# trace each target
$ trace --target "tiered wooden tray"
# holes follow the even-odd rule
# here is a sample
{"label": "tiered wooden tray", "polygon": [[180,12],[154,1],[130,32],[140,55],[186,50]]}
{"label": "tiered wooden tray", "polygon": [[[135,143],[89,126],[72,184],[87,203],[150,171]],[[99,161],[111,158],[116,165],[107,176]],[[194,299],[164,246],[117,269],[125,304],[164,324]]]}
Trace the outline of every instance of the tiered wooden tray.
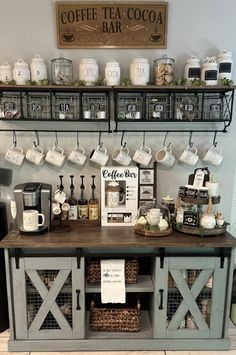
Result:
{"label": "tiered wooden tray", "polygon": [[167,236],[171,234],[173,230],[172,231],[172,227],[170,227],[167,229],[163,231],[159,230],[149,230],[144,228],[137,225],[135,226],[134,227],[135,233],[142,235],[146,237],[162,237]]}
{"label": "tiered wooden tray", "polygon": [[209,236],[215,236],[220,235],[225,233],[226,231],[227,225],[230,223],[225,222],[223,226],[219,227],[219,225],[212,229],[205,229],[201,227],[190,227],[177,223],[174,220],[172,223],[173,229],[175,229],[175,230],[183,233],[192,235]]}

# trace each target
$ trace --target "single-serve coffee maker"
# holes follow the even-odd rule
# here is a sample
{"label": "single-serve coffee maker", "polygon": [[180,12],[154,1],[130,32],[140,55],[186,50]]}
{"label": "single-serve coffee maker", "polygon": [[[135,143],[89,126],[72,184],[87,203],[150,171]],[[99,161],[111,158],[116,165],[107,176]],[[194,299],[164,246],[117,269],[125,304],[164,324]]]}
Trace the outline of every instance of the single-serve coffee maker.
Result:
{"label": "single-serve coffee maker", "polygon": [[48,184],[36,182],[25,183],[16,185],[14,189],[14,195],[16,204],[17,214],[16,218],[17,220],[17,224],[22,234],[28,234],[31,232],[24,230],[23,225],[23,215],[25,211],[30,210],[36,210],[40,214],[44,214],[44,221],[43,225],[33,232],[33,234],[40,234],[50,229],[51,215],[51,203],[52,185]]}

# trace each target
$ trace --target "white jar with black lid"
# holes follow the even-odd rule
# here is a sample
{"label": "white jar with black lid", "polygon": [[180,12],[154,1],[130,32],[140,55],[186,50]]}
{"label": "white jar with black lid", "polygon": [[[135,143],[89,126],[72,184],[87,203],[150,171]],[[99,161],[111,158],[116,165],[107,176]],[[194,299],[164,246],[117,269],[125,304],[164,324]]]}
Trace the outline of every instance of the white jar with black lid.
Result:
{"label": "white jar with black lid", "polygon": [[191,57],[186,61],[184,73],[184,77],[188,82],[195,79],[200,79],[201,75],[201,68],[200,59],[193,55],[191,55]]}
{"label": "white jar with black lid", "polygon": [[201,80],[207,85],[217,85],[218,81],[218,67],[217,62],[215,57],[209,58],[208,56],[202,66],[201,76]]}
{"label": "white jar with black lid", "polygon": [[232,78],[232,69],[233,65],[232,52],[223,50],[225,51],[220,52],[217,57],[218,68],[219,70],[218,79],[226,79],[231,80]]}

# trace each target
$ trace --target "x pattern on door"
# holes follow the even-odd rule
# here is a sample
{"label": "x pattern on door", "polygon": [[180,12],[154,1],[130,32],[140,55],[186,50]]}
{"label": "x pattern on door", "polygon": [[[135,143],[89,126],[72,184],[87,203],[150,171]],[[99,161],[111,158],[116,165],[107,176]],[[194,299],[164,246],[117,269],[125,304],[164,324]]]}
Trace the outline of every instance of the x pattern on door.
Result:
{"label": "x pattern on door", "polygon": [[211,276],[213,275],[213,270],[201,270],[196,278],[194,283],[189,287],[186,279],[185,279],[181,270],[170,270],[170,273],[182,297],[182,300],[176,311],[167,326],[167,330],[172,331],[179,329],[188,312],[190,312],[195,323],[199,331],[204,331],[206,335],[209,334],[209,327],[205,320],[201,311],[197,303],[197,299]]}
{"label": "x pattern on door", "polygon": [[31,282],[43,300],[33,320],[29,327],[29,333],[34,333],[40,331],[41,327],[47,316],[51,313],[55,320],[58,324],[59,330],[67,333],[71,333],[72,329],[65,316],[62,312],[56,301],[57,298],[69,275],[72,270],[59,270],[57,275],[52,283],[50,288],[47,287],[44,282],[40,276],[38,271],[34,270],[26,270],[26,273],[30,279]]}

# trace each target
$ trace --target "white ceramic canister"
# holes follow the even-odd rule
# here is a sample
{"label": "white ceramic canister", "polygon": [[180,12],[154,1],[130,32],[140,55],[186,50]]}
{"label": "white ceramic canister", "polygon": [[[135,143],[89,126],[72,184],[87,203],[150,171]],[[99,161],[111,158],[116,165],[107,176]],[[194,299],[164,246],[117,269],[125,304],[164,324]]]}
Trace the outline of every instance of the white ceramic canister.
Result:
{"label": "white ceramic canister", "polygon": [[208,56],[202,66],[201,76],[201,80],[205,82],[206,85],[217,85],[218,81],[218,67],[217,62],[215,57],[209,58]]}
{"label": "white ceramic canister", "polygon": [[30,67],[31,73],[31,77],[32,81],[36,81],[38,83],[42,80],[48,79],[47,78],[47,69],[46,64],[43,58],[42,59],[40,55],[35,55],[34,59],[33,57],[32,59]]}
{"label": "white ceramic canister", "polygon": [[23,59],[19,59],[17,60],[19,61],[15,62],[13,70],[13,78],[16,82],[16,84],[21,85],[27,84],[26,83],[29,79],[30,81],[30,72],[28,64],[23,61]]}
{"label": "white ceramic canister", "polygon": [[111,61],[106,63],[105,70],[105,76],[106,84],[110,86],[119,85],[120,83],[120,68],[119,63],[114,60]]}
{"label": "white ceramic canister", "polygon": [[218,54],[217,58],[218,68],[219,70],[218,79],[227,79],[231,80],[232,78],[232,69],[233,65],[232,52],[226,51],[225,50]]}
{"label": "white ceramic canister", "polygon": [[13,78],[12,69],[11,65],[7,62],[5,61],[0,67],[0,80],[3,82],[8,82],[12,80]]}
{"label": "white ceramic canister", "polygon": [[138,58],[134,58],[130,64],[130,78],[132,85],[145,85],[149,82],[150,72],[150,65],[147,59],[140,57],[136,57]]}
{"label": "white ceramic canister", "polygon": [[86,86],[94,85],[94,83],[98,80],[99,72],[98,65],[95,59],[94,59],[90,57],[86,57],[88,58],[81,59],[79,63],[79,80],[81,80],[85,81]]}
{"label": "white ceramic canister", "polygon": [[184,78],[189,82],[190,80],[199,79],[200,79],[201,75],[201,68],[200,59],[193,55],[191,55],[191,57],[186,61],[184,73]]}

